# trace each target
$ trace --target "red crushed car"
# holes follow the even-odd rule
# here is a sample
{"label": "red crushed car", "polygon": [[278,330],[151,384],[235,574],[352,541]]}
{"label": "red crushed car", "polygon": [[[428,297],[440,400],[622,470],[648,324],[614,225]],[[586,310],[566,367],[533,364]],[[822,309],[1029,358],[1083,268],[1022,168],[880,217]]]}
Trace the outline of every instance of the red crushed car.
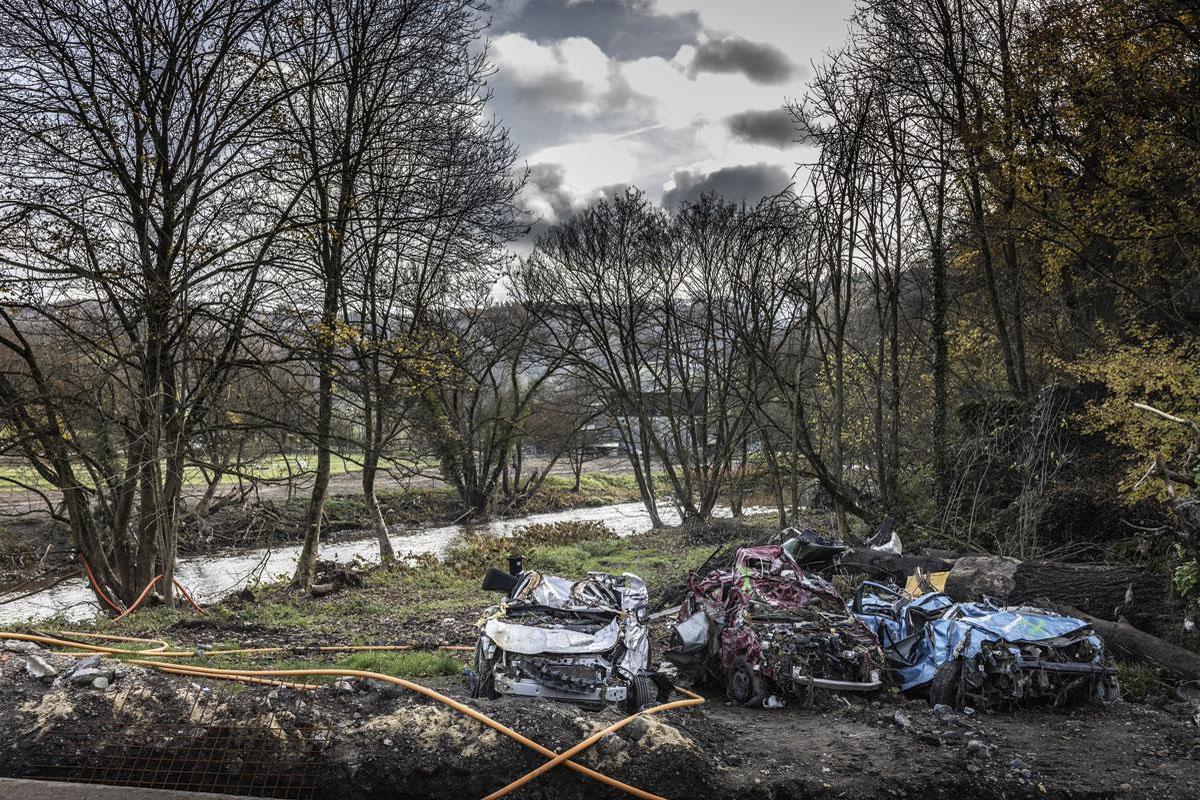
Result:
{"label": "red crushed car", "polygon": [[883,654],[873,632],[850,612],[834,586],[818,575],[804,572],[785,544],[737,549],[731,569],[689,574],[689,590],[682,604],[665,657],[679,669],[680,677],[698,684],[724,685],[731,700],[750,706],[775,706],[787,698],[809,699],[815,689],[862,692],[880,689],[885,671]]}

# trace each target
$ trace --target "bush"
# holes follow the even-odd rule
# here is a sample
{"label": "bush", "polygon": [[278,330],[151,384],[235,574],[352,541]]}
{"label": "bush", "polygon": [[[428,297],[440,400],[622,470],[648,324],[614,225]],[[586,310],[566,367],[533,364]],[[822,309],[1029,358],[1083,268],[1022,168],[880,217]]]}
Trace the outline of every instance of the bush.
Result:
{"label": "bush", "polygon": [[444,561],[445,565],[456,574],[467,577],[472,577],[482,574],[489,567],[502,567],[510,554],[519,553],[530,559],[539,548],[561,547],[578,543],[615,540],[617,536],[612,530],[602,523],[594,521],[565,521],[548,524],[532,524],[516,530],[512,535],[505,537],[473,531],[463,536],[461,540],[447,551]]}

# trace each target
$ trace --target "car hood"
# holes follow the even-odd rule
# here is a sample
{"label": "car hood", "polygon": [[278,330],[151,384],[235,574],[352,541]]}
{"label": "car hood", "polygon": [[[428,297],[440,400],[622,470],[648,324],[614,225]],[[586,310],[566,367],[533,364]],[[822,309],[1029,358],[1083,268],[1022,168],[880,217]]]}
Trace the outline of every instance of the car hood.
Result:
{"label": "car hood", "polygon": [[490,618],[484,625],[483,633],[495,642],[499,647],[508,652],[527,655],[550,654],[596,654],[605,652],[614,648],[620,635],[619,621],[615,617],[609,624],[592,634],[560,627],[550,627],[523,625]]}

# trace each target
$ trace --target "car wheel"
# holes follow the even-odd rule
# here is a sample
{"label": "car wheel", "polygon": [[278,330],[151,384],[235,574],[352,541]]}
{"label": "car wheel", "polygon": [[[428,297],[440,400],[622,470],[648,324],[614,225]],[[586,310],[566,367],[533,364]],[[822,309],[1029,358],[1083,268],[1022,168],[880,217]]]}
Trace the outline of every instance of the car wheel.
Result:
{"label": "car wheel", "polygon": [[470,697],[493,699],[497,698],[498,694],[495,688],[494,657],[488,658],[484,652],[482,641],[476,644],[474,663],[475,676],[470,686]]}
{"label": "car wheel", "polygon": [[748,707],[761,707],[767,695],[766,683],[760,674],[740,659],[728,669],[726,677],[726,688],[728,696],[734,701]]}
{"label": "car wheel", "polygon": [[655,688],[649,677],[643,674],[637,674],[627,686],[626,706],[629,713],[635,713],[653,702],[655,693]]}
{"label": "car wheel", "polygon": [[929,695],[931,704],[942,704],[957,708],[962,706],[960,694],[962,682],[962,661],[958,658],[941,664],[935,673],[930,685]]}

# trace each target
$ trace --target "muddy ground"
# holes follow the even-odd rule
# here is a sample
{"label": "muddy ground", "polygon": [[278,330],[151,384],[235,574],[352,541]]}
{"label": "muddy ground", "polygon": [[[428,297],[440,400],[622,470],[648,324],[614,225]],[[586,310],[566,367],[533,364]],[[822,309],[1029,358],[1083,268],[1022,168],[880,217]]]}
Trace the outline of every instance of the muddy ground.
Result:
{"label": "muddy ground", "polygon": [[[390,687],[357,681],[328,685],[312,691],[235,686],[164,675],[108,660],[77,667],[79,661],[9,641],[0,648],[0,776],[148,782],[162,787],[242,789],[266,794],[285,786],[292,796],[335,798],[481,797],[542,762],[533,752],[436,702]],[[1196,705],[1164,698],[1156,705],[1117,703],[1071,709],[968,715],[898,697],[845,701],[833,697],[812,706],[771,711],[736,708],[718,694],[710,694],[706,705],[640,721],[603,740],[579,761],[604,773],[666,797],[861,798],[885,797],[1076,798],[1194,798],[1200,795],[1200,741]],[[623,715],[616,711],[587,712],[559,703],[467,699],[461,677],[421,680],[560,752]],[[619,796],[560,767],[535,781],[516,795],[549,799]],[[36,678],[28,668],[36,656],[59,673]],[[80,669],[96,669],[109,685],[99,689]]]}

